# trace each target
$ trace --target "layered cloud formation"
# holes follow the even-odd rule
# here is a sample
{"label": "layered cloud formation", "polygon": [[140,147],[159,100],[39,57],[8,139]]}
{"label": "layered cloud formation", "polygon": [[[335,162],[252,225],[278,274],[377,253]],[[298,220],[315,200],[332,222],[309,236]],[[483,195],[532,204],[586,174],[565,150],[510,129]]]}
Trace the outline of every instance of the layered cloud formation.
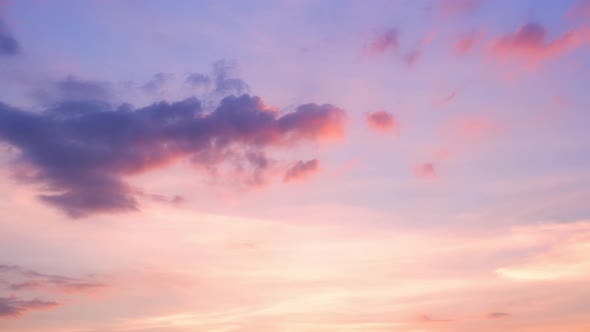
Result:
{"label": "layered cloud formation", "polygon": [[57,275],[43,273],[16,265],[6,265],[0,264],[0,275],[6,283],[6,288],[12,291],[39,290],[46,290],[70,293],[86,292],[100,289],[106,286],[106,285],[91,278],[75,278]]}
{"label": "layered cloud formation", "polygon": [[252,174],[263,171],[267,166],[264,150],[268,148],[284,148],[304,142],[317,142],[342,137],[345,112],[332,105],[303,104],[290,113],[281,114],[266,107],[259,97],[247,95],[225,97],[213,111],[205,112],[199,100],[191,98],[172,103],[162,102],[136,109],[128,105],[113,107],[107,103],[98,101],[74,101],[62,102],[39,113],[28,112],[0,103],[0,140],[18,149],[20,154],[17,173],[22,180],[43,184],[45,192],[39,196],[45,202],[59,207],[73,217],[81,217],[97,212],[138,210],[137,198],[138,192],[122,179],[126,176],[165,166],[181,158],[187,158],[197,166],[213,167],[226,163],[233,163],[237,168],[249,170]]}
{"label": "layered cloud formation", "polygon": [[13,318],[18,317],[30,311],[45,310],[53,309],[61,306],[61,303],[51,300],[41,300],[37,298],[31,299],[26,299],[13,294],[24,294],[23,296],[32,291],[45,293],[49,292],[66,294],[81,293],[89,293],[107,287],[104,283],[98,281],[95,277],[91,276],[80,278],[76,278],[59,275],[43,273],[16,265],[10,265],[0,264],[0,289],[10,294],[8,297],[0,297],[0,318]]}
{"label": "layered cloud formation", "polygon": [[0,318],[5,317],[18,317],[29,311],[36,310],[52,309],[59,306],[59,304],[55,302],[50,301],[34,300],[19,300],[12,297],[0,297]]}

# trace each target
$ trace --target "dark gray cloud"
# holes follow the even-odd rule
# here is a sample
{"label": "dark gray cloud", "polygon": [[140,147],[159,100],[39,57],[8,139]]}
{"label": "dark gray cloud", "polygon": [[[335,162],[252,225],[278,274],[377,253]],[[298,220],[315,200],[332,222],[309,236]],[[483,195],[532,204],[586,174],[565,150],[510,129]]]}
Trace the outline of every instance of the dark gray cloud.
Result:
{"label": "dark gray cloud", "polygon": [[[117,108],[97,99],[56,103],[42,112],[29,112],[0,103],[0,140],[19,151],[19,159],[15,169],[18,180],[42,185],[39,199],[63,210],[71,217],[81,217],[100,212],[117,212],[138,210],[139,189],[133,188],[124,181],[125,176],[141,173],[151,169],[163,167],[180,158],[188,158],[194,165],[212,168],[229,162],[238,165],[255,185],[260,182],[269,164],[263,150],[270,147],[280,148],[306,141],[319,141],[341,135],[345,116],[343,110],[331,105],[304,104],[286,115],[267,109],[257,96],[244,95],[226,97],[211,111],[204,111],[199,100],[191,98],[172,103],[161,102],[137,109],[125,104]],[[101,90],[70,79],[67,84],[73,85],[73,90],[87,92],[91,95],[100,95]],[[226,70],[221,64],[217,72]]]}

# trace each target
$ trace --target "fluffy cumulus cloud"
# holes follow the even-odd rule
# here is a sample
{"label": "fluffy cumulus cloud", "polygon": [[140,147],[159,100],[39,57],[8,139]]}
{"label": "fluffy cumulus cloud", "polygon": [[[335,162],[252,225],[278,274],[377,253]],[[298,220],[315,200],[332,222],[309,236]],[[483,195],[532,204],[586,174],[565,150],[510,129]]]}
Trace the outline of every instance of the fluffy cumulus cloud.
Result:
{"label": "fluffy cumulus cloud", "polygon": [[248,95],[224,97],[212,111],[205,111],[195,97],[171,103],[162,101],[139,109],[126,104],[116,107],[98,100],[80,100],[57,103],[41,112],[30,112],[0,103],[0,140],[14,147],[20,154],[16,169],[17,176],[24,181],[43,184],[43,191],[39,196],[42,201],[58,207],[72,217],[82,217],[93,213],[137,210],[139,206],[137,199],[141,191],[127,184],[123,177],[162,167],[182,158],[187,158],[196,166],[213,169],[217,166],[230,163],[242,172],[250,174],[254,183],[269,166],[264,149],[289,147],[304,142],[317,142],[342,137],[345,112],[332,105],[304,104],[285,114],[267,108],[260,98]]}
{"label": "fluffy cumulus cloud", "polygon": [[284,181],[286,182],[293,181],[297,181],[306,179],[319,170],[319,160],[315,159],[305,161],[299,161],[292,166],[292,167],[288,169],[284,176]]}
{"label": "fluffy cumulus cloud", "polygon": [[398,127],[398,123],[395,117],[391,113],[384,111],[377,111],[366,114],[365,119],[370,128],[379,131],[385,132],[389,132],[394,130]]}
{"label": "fluffy cumulus cloud", "polygon": [[590,41],[590,35],[587,29],[583,28],[569,31],[561,36],[553,39],[549,38],[547,29],[539,23],[535,22],[529,22],[514,32],[493,40],[490,47],[490,53],[499,59],[517,58],[537,64],[552,58],[558,57],[574,50]]}

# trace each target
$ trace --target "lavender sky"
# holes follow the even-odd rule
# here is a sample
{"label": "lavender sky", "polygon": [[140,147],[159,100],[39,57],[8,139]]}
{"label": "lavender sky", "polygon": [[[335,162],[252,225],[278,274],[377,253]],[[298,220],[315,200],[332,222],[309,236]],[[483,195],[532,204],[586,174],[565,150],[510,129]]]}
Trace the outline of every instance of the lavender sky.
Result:
{"label": "lavender sky", "polygon": [[117,1],[1,0],[0,13],[0,330],[14,332],[449,332],[587,332],[590,325],[590,0],[447,0]]}

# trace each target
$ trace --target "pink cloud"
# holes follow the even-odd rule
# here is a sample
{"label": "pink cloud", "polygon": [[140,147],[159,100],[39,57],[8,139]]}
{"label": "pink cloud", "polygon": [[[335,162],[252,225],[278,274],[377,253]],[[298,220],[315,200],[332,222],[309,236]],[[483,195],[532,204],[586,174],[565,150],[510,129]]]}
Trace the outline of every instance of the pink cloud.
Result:
{"label": "pink cloud", "polygon": [[408,67],[412,67],[416,64],[419,59],[421,55],[421,51],[419,50],[414,50],[409,52],[403,56],[403,60]]}
{"label": "pink cloud", "polygon": [[516,59],[528,62],[527,64],[537,65],[550,59],[557,58],[578,48],[589,41],[590,41],[587,29],[572,30],[555,39],[550,40],[546,28],[541,24],[534,22],[530,22],[521,27],[516,31],[512,33],[496,39],[492,41],[489,47],[489,54],[499,60]]}
{"label": "pink cloud", "polygon": [[506,318],[512,316],[508,313],[502,312],[493,312],[486,315],[487,320],[488,319],[501,319]]}
{"label": "pink cloud", "polygon": [[479,149],[481,144],[484,144],[489,139],[494,137],[503,130],[503,126],[497,120],[481,114],[473,114],[452,119],[441,127],[440,133],[442,144],[431,148],[426,157],[430,162],[421,164],[415,167],[415,173],[418,177],[425,178],[432,178],[438,176],[435,165],[444,165],[451,158],[456,158],[468,152]]}
{"label": "pink cloud", "polygon": [[590,19],[590,0],[580,0],[567,12],[566,17],[574,20],[583,19],[583,20]]}
{"label": "pink cloud", "polygon": [[423,163],[415,166],[414,168],[414,172],[417,177],[425,179],[430,179],[437,178],[437,174],[434,163],[430,162],[426,162],[428,163]]}
{"label": "pink cloud", "polygon": [[393,52],[397,51],[399,47],[398,38],[398,33],[396,29],[392,28],[389,28],[379,32],[378,33],[370,44],[368,50],[371,55],[381,55],[389,51]]}
{"label": "pink cloud", "polygon": [[490,136],[499,130],[499,124],[495,121],[482,115],[473,115],[452,120],[447,129],[450,135],[457,141],[466,141],[473,142]]}
{"label": "pink cloud", "polygon": [[17,318],[30,311],[44,310],[53,309],[60,306],[60,304],[52,301],[32,300],[23,300],[17,299],[13,297],[0,297],[0,319],[5,318]]}
{"label": "pink cloud", "polygon": [[97,279],[93,276],[86,276],[81,278],[42,273],[34,270],[26,269],[17,265],[8,265],[0,264],[0,277],[12,280],[6,287],[13,292],[38,290],[53,291],[67,293],[91,293],[98,291],[107,287],[107,285]]}
{"label": "pink cloud", "polygon": [[384,111],[376,111],[367,114],[365,119],[370,128],[378,131],[385,132],[389,132],[398,129],[399,125],[395,117],[391,113]]}
{"label": "pink cloud", "polygon": [[434,40],[436,36],[436,32],[434,31],[432,31],[422,39],[420,44],[423,46],[427,46],[431,44]]}
{"label": "pink cloud", "polygon": [[299,161],[294,165],[288,169],[283,178],[284,182],[297,181],[304,180],[308,178],[313,174],[319,171],[319,161],[316,159],[305,161]]}
{"label": "pink cloud", "polygon": [[423,315],[419,317],[418,321],[424,323],[447,323],[452,322],[454,321],[450,319],[446,319],[434,318],[428,315]]}
{"label": "pink cloud", "polygon": [[469,33],[460,37],[455,43],[453,48],[456,55],[461,56],[466,54],[470,52],[481,40],[481,35],[474,33]]}

